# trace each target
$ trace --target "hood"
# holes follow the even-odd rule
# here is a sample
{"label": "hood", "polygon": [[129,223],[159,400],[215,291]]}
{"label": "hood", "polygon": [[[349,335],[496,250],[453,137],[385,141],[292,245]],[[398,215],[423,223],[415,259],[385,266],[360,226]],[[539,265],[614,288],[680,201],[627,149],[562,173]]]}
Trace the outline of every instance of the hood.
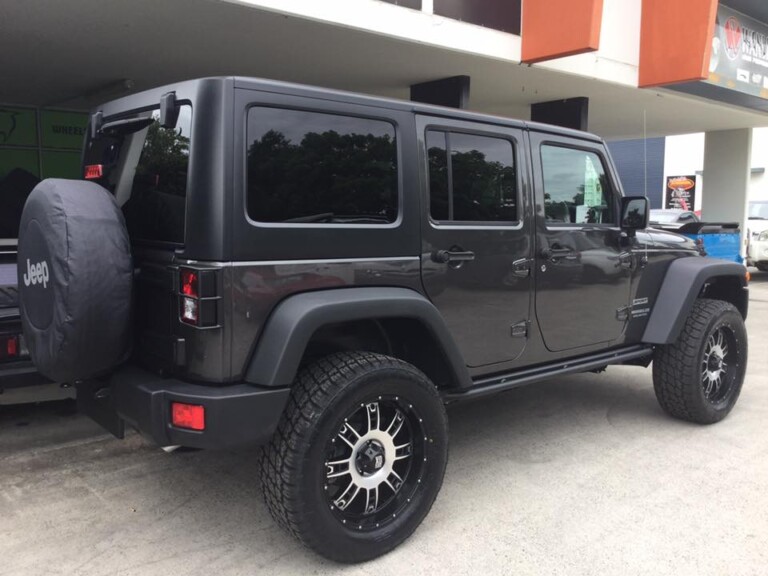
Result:
{"label": "hood", "polygon": [[748,238],[756,237],[760,234],[758,233],[768,230],[768,220],[760,219],[749,219],[747,224]]}
{"label": "hood", "polygon": [[654,248],[659,249],[689,250],[698,254],[698,250],[693,239],[687,237],[670,231],[652,228],[648,228],[645,232],[649,237]]}

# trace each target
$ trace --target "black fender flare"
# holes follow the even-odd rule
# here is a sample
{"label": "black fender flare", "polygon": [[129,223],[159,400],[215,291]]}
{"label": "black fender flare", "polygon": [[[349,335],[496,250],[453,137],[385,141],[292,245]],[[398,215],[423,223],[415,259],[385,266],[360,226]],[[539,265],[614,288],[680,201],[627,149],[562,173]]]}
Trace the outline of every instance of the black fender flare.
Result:
{"label": "black fender flare", "polygon": [[652,312],[645,329],[642,341],[651,344],[668,344],[674,342],[680,333],[696,299],[701,293],[706,283],[721,280],[725,278],[732,278],[735,289],[730,292],[728,300],[732,302],[746,320],[748,305],[748,293],[746,277],[746,269],[742,264],[711,258],[691,256],[675,260],[669,265],[664,280],[655,300]]}
{"label": "black fender flare", "polygon": [[407,318],[419,320],[437,341],[460,387],[471,386],[471,379],[462,355],[452,337],[440,313],[428,299],[414,290],[392,287],[354,287],[303,293],[288,297],[277,305],[264,326],[245,374],[245,381],[259,386],[280,387],[290,386],[294,380],[309,340],[318,329],[329,324],[359,320],[393,318]]}

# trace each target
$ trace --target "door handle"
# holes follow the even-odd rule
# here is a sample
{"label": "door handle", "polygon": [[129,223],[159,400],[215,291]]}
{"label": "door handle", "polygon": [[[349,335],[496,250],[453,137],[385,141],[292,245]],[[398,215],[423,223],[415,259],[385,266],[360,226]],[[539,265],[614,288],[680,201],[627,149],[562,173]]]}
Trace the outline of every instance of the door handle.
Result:
{"label": "door handle", "polygon": [[432,260],[437,263],[462,262],[475,260],[475,253],[471,251],[465,251],[452,249],[450,250],[438,250],[432,253]]}
{"label": "door handle", "polygon": [[542,259],[543,258],[551,261],[563,258],[570,260],[574,260],[577,256],[572,249],[568,248],[544,248],[541,252]]}
{"label": "door handle", "polygon": [[632,253],[628,252],[623,252],[619,254],[618,258],[621,267],[625,269],[629,269],[630,270],[634,268],[635,264],[635,260]]}

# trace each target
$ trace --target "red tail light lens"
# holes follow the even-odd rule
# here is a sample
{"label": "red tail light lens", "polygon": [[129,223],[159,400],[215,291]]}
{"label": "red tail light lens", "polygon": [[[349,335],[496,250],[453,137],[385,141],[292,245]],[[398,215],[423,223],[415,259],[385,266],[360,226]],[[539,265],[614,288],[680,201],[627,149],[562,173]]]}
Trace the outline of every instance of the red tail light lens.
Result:
{"label": "red tail light lens", "polygon": [[85,166],[84,174],[84,178],[88,180],[98,179],[103,177],[103,165],[99,164],[94,165],[89,165]]}
{"label": "red tail light lens", "polygon": [[172,401],[171,406],[172,425],[178,427],[201,431],[205,429],[205,411],[204,406],[173,402]]}
{"label": "red tail light lens", "polygon": [[21,335],[13,334],[0,334],[0,361],[11,360],[16,360],[27,356],[28,352]]}
{"label": "red tail light lens", "polygon": [[180,272],[181,274],[181,291],[183,295],[195,298],[199,296],[198,286],[199,284],[197,271],[182,268]]}

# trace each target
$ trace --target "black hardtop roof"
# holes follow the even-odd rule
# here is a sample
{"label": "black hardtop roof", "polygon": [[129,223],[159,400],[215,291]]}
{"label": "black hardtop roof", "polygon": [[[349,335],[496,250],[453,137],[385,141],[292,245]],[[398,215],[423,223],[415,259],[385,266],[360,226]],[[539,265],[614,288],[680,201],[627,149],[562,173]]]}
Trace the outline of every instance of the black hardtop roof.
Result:
{"label": "black hardtop roof", "polygon": [[266,79],[246,77],[207,77],[166,85],[121,98],[96,107],[94,111],[103,111],[106,117],[128,110],[146,106],[147,101],[158,102],[162,94],[183,88],[188,90],[196,84],[223,82],[233,82],[235,88],[299,96],[325,99],[353,104],[379,107],[447,118],[485,123],[553,134],[592,141],[602,142],[601,138],[594,134],[552,125],[497,116],[464,110],[409,101],[293,83]]}

